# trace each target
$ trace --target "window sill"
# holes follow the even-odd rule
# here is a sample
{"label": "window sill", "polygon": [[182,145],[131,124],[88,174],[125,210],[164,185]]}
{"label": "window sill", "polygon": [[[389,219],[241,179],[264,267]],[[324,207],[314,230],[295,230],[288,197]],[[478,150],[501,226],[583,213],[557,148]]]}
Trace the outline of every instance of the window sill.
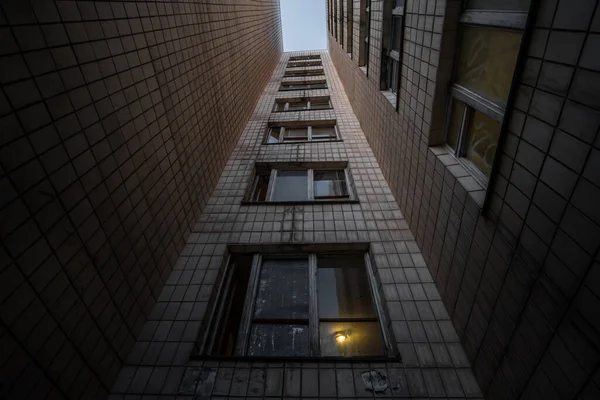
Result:
{"label": "window sill", "polygon": [[381,92],[383,96],[387,99],[394,108],[395,109],[396,109],[397,101],[397,97],[395,93],[388,89],[389,90],[381,91]]}
{"label": "window sill", "polygon": [[365,66],[360,66],[359,68],[366,76],[367,74],[367,67]]}
{"label": "window sill", "polygon": [[359,200],[353,199],[333,199],[327,200],[318,200],[296,201],[251,201],[243,200],[240,205],[307,205],[330,204],[360,204]]}
{"label": "window sill", "polygon": [[434,146],[429,148],[452,175],[455,177],[457,181],[480,208],[482,208],[485,200],[486,187],[480,180],[476,179],[470,171],[466,161],[456,157],[452,154],[446,146]]}
{"label": "window sill", "polygon": [[339,356],[335,357],[317,356],[244,356],[228,356],[206,355],[193,354],[189,356],[191,361],[205,361],[209,360],[222,361],[270,362],[353,362],[371,362],[375,363],[380,362],[401,362],[401,357],[396,355],[392,356],[372,356],[350,357],[343,357]]}
{"label": "window sill", "polygon": [[318,108],[314,109],[296,110],[291,110],[277,111],[273,111],[273,113],[288,113],[295,112],[312,111],[331,110],[333,110],[333,107],[328,107],[330,108]]}
{"label": "window sill", "polygon": [[292,142],[272,143],[264,143],[262,144],[268,146],[277,145],[283,145],[298,144],[302,144],[323,143],[330,143],[343,142],[343,140],[341,139],[337,139],[335,140],[324,140],[302,141]]}

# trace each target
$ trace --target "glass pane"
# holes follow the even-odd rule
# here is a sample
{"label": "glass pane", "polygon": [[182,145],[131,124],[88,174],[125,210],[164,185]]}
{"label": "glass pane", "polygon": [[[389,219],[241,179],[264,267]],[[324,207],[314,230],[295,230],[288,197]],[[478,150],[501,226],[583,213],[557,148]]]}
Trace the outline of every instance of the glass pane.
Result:
{"label": "glass pane", "polygon": [[467,10],[488,10],[503,11],[507,10],[518,11],[528,11],[530,2],[529,0],[467,0],[465,8]]}
{"label": "glass pane", "polygon": [[400,7],[404,6],[405,0],[395,0],[395,7]]}
{"label": "glass pane", "polygon": [[310,89],[326,89],[327,87],[325,83],[313,83],[315,84],[306,85],[307,87],[305,88]]}
{"label": "glass pane", "polygon": [[277,172],[275,185],[272,197],[272,201],[299,201],[308,200],[308,189],[307,171],[297,170],[281,170]]}
{"label": "glass pane", "polygon": [[345,177],[344,170],[328,170],[324,171],[314,171],[314,198],[339,197],[348,197],[348,192]]}
{"label": "glass pane", "polygon": [[247,355],[254,356],[308,356],[310,353],[309,346],[308,325],[289,325],[267,324],[253,324],[251,331],[248,348]]}
{"label": "glass pane", "polygon": [[398,74],[399,62],[392,58],[389,58],[390,77],[389,84],[389,88],[393,93],[397,93],[398,87]]}
{"label": "glass pane", "polygon": [[306,110],[307,108],[307,102],[305,101],[302,101],[298,102],[290,102],[289,105],[288,110],[292,111],[293,110]]}
{"label": "glass pane", "polygon": [[340,356],[347,357],[384,355],[384,349],[378,322],[320,322],[320,338],[321,356]]}
{"label": "glass pane", "polygon": [[265,201],[268,189],[268,186],[270,178],[270,173],[266,173],[262,174],[257,174],[254,181],[251,196],[251,201]]}
{"label": "glass pane", "polygon": [[309,140],[308,139],[308,128],[286,128],[284,132],[284,139],[283,137],[284,142],[305,141]]}
{"label": "glass pane", "polygon": [[215,340],[211,350],[211,355],[234,355],[235,348],[246,295],[247,286],[251,268],[252,256],[238,256],[232,262],[233,267],[231,283],[227,291],[223,304],[223,311],[222,318],[218,321],[218,325],[214,328],[215,336]]}
{"label": "glass pane", "polygon": [[500,123],[482,113],[475,111],[473,117],[470,128],[466,153],[466,158],[468,159],[488,177],[491,171],[499,138],[500,134]]}
{"label": "glass pane", "polygon": [[450,147],[456,151],[457,141],[458,143],[458,137],[465,107],[464,103],[463,103],[455,99],[453,101],[449,124],[447,134],[447,142]]}
{"label": "glass pane", "polygon": [[263,261],[260,273],[257,293],[254,311],[254,318],[299,318],[308,319],[308,259],[281,259],[277,260],[272,259]]}
{"label": "glass pane", "polygon": [[313,109],[325,109],[330,108],[330,101],[327,99],[320,99],[318,100],[311,100],[311,104],[310,108]]}
{"label": "glass pane", "polygon": [[267,143],[277,143],[279,142],[280,134],[280,128],[278,127],[274,128],[270,128],[269,133],[267,140]]}
{"label": "glass pane", "polygon": [[522,34],[514,31],[467,26],[462,29],[462,39],[457,69],[456,82],[495,103],[505,107],[511,85]]}
{"label": "glass pane", "polygon": [[401,52],[402,32],[402,17],[394,17],[393,20],[393,30],[392,45],[392,49],[398,51],[399,53]]}
{"label": "glass pane", "polygon": [[366,271],[362,268],[318,268],[318,305],[320,318],[375,318],[376,314],[373,307]]}
{"label": "glass pane", "polygon": [[334,140],[336,139],[336,135],[335,128],[333,127],[313,127],[312,130],[312,140],[314,141],[325,140]]}
{"label": "glass pane", "polygon": [[276,103],[275,107],[275,111],[280,112],[285,110],[285,103]]}

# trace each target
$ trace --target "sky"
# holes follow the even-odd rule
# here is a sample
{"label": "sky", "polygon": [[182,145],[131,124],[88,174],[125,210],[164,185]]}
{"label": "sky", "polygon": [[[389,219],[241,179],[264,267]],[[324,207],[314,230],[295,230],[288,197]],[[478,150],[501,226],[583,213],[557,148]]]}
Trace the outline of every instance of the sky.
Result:
{"label": "sky", "polygon": [[283,46],[285,52],[293,51],[312,50],[319,50],[327,48],[326,37],[326,0],[280,0],[283,32]]}

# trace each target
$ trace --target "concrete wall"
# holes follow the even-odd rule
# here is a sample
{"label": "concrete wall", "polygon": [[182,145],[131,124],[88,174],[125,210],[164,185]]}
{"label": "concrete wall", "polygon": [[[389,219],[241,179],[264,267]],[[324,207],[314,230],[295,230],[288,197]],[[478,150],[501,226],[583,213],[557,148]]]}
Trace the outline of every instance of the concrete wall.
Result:
{"label": "concrete wall", "polygon": [[216,184],[230,154],[283,50],[278,1],[180,1],[38,1],[6,0],[0,4],[0,356],[0,398],[105,398],[152,310],[193,227]]}
{"label": "concrete wall", "polygon": [[[469,364],[412,234],[390,191],[344,92],[328,53],[320,52],[329,89],[287,92],[278,91],[289,56],[302,53],[284,53],[227,165],[213,194],[193,230],[175,268],[114,387],[113,399],[121,399],[124,394],[173,396],[178,393],[184,398],[261,398],[265,397],[288,398],[310,397],[373,398],[374,393],[366,389],[361,374],[372,369],[381,372],[388,379],[388,389],[380,397],[421,398],[431,396],[458,398],[479,397],[480,393]],[[194,346],[201,338],[214,305],[209,301],[224,265],[228,245],[303,244],[344,244],[355,242],[368,243],[380,285],[379,291],[385,301],[395,342],[401,356],[388,362],[308,360],[270,360],[194,358]],[[241,203],[251,179],[255,162],[299,162],[304,161],[348,161],[359,203],[349,204],[270,205],[245,205]],[[268,122],[328,120],[336,118],[342,142],[268,145],[262,144]],[[333,110],[321,110],[272,113],[275,98],[331,95]],[[294,80],[317,80],[323,78],[318,76]]]}
{"label": "concrete wall", "polygon": [[[457,0],[407,0],[400,99],[398,112],[379,90],[381,19],[372,21],[369,78],[330,35],[329,42],[331,57],[362,128],[422,253],[462,342],[486,399],[597,398],[600,394],[600,318],[600,269],[598,250],[600,243],[600,216],[597,205],[600,195],[600,104],[597,97],[600,92],[600,11],[597,0],[540,0],[534,7],[532,26],[527,35],[523,66],[517,73],[514,101],[509,110],[511,116],[502,137],[502,148],[490,188],[480,188],[442,147],[437,147],[444,122],[447,90],[455,47],[456,20],[461,4]],[[373,10],[380,10],[383,2],[373,0]]]}

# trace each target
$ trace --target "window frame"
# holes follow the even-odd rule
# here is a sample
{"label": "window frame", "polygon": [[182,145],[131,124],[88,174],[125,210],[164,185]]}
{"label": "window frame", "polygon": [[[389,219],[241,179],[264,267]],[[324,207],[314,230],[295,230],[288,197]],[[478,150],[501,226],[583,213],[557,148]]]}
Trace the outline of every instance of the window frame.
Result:
{"label": "window frame", "polygon": [[[289,91],[312,90],[327,90],[328,88],[327,81],[323,79],[322,80],[308,81],[293,81],[281,82],[280,85],[279,91]],[[313,85],[324,85],[324,87],[309,87]],[[306,86],[302,88],[292,87],[293,85],[300,86]]]}
{"label": "window frame", "polygon": [[315,67],[323,67],[322,60],[301,60],[299,61],[288,61],[286,68],[296,68]]}
{"label": "window frame", "polygon": [[[225,259],[221,278],[215,289],[214,305],[207,321],[207,328],[198,346],[198,356],[227,357],[239,357],[251,359],[270,359],[279,360],[288,358],[295,359],[344,360],[383,360],[398,359],[399,355],[382,294],[379,289],[378,279],[375,274],[374,264],[368,243],[353,243],[351,247],[343,244],[316,244],[305,246],[292,246],[284,249],[280,246],[245,246],[238,254],[252,256],[251,268],[244,300],[244,305],[236,340],[236,344],[233,356],[216,356],[211,354],[215,345],[216,330],[224,316],[224,301],[231,289],[231,282],[236,265],[230,252]],[[319,318],[318,299],[318,257],[349,256],[361,257],[368,282],[367,287],[369,291],[375,317],[368,319],[377,323],[382,343],[382,355],[349,357],[339,356],[322,356],[320,350],[320,320],[333,320],[329,318]],[[258,290],[260,273],[264,260],[275,259],[296,259],[305,257],[308,262],[308,295],[309,307],[308,314],[309,356],[253,356],[247,354],[251,333],[254,306]],[[351,322],[360,318],[338,318],[342,321]],[[229,251],[239,246],[229,245]]]}
{"label": "window frame", "polygon": [[359,66],[368,77],[369,66],[370,44],[371,13],[371,0],[365,0],[365,6],[361,12],[361,16],[364,16],[365,25],[364,36],[361,40],[363,43],[360,44],[364,47],[363,59],[363,64],[360,63],[360,56],[359,59]]}
{"label": "window frame", "polygon": [[[331,203],[358,203],[358,199],[353,182],[349,164],[348,162],[334,162],[285,163],[256,163],[248,188],[242,204],[308,204]],[[306,171],[307,183],[307,195],[305,200],[273,200],[273,196],[277,183],[277,172],[281,170],[287,171],[292,170]],[[348,196],[335,196],[314,198],[314,170],[320,171],[329,170],[343,170]],[[265,200],[262,201],[254,200],[254,197],[260,176],[266,176],[265,169],[268,170],[269,178]]]}
{"label": "window frame", "polygon": [[[329,96],[323,96],[325,97],[300,98],[276,99],[274,105],[273,112],[297,112],[313,110],[328,110],[333,109],[331,100]],[[307,102],[307,108],[303,110],[290,110],[289,107],[290,103],[295,103],[298,102]],[[311,102],[326,101],[328,102],[328,107],[322,108],[312,108]],[[280,110],[278,109],[280,104],[284,104],[284,109]],[[292,100],[298,100],[296,101],[290,101]]]}
{"label": "window frame", "polygon": [[[268,125],[263,142],[264,145],[294,144],[305,143],[324,143],[341,141],[339,130],[335,121],[324,121],[328,123],[319,122],[318,124],[306,125],[300,125],[296,124],[292,125],[278,124],[274,124]],[[312,137],[312,132],[313,128],[333,128],[335,139],[329,140],[314,140]],[[307,128],[307,139],[300,141],[285,141],[285,130],[302,129]],[[269,139],[271,130],[279,128],[279,138],[277,143],[269,142]]]}
{"label": "window frame", "polygon": [[321,69],[312,69],[290,70],[286,70],[283,77],[285,78],[296,77],[305,77],[318,76],[322,76],[324,75],[324,71],[321,67]]}
{"label": "window frame", "polygon": [[[405,2],[400,6],[396,6],[396,0],[392,0],[393,2],[390,18],[389,31],[389,44],[386,54],[387,58],[386,63],[386,69],[384,77],[385,81],[384,91],[388,92],[389,98],[396,110],[398,107],[398,101],[401,84],[402,68],[403,42],[404,38],[405,6]],[[394,40],[394,27],[399,23],[400,25],[401,34],[400,39],[400,49],[398,51],[393,48]],[[396,82],[393,81],[394,73],[396,73]]]}
{"label": "window frame", "polygon": [[[464,9],[467,3],[463,0],[463,9],[459,18],[459,23],[450,90],[446,111],[443,135],[445,148],[469,173],[483,188],[487,187],[494,171],[493,164],[489,177],[466,157],[468,139],[472,118],[475,111],[481,113],[500,123],[500,135],[498,145],[502,139],[505,116],[510,104],[511,93],[514,89],[515,76],[525,40],[526,26],[529,12],[521,10],[476,10]],[[520,48],[518,52],[506,106],[504,107],[478,94],[467,88],[456,83],[457,73],[457,68],[465,26],[469,26],[508,31],[517,31],[522,33]],[[458,127],[456,149],[452,148],[448,143],[453,106],[455,101],[461,101],[464,105],[463,113]]]}
{"label": "window frame", "polygon": [[316,60],[321,60],[321,56],[317,54],[318,55],[307,55],[295,56],[291,56],[288,58],[288,62],[291,61],[297,61]]}

